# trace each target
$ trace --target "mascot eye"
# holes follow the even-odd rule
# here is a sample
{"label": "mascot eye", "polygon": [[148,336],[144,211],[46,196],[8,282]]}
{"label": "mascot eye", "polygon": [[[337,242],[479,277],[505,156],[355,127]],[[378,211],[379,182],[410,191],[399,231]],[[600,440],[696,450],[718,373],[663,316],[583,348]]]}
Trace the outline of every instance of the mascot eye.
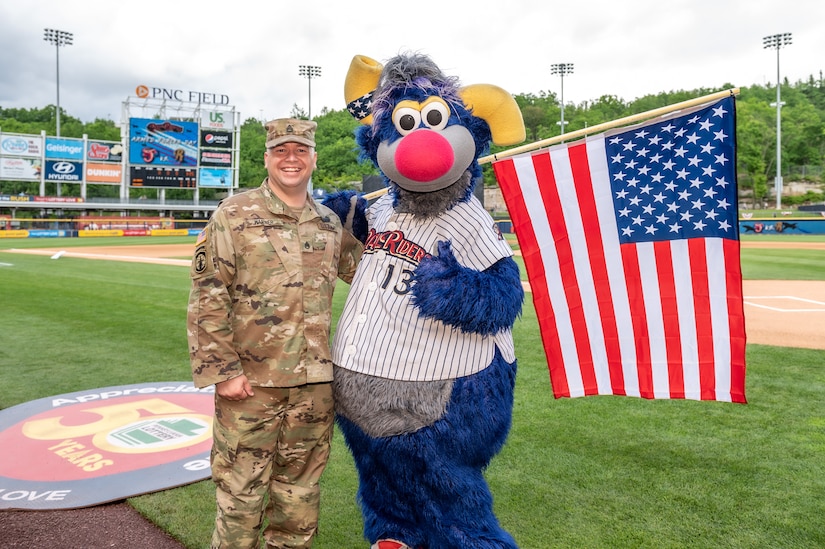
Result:
{"label": "mascot eye", "polygon": [[413,131],[420,125],[421,117],[421,113],[416,109],[408,107],[403,107],[395,110],[392,119],[395,126],[399,133],[403,136],[405,136]]}
{"label": "mascot eye", "polygon": [[440,130],[446,127],[449,117],[449,110],[446,105],[440,102],[433,102],[424,106],[421,112],[422,118],[429,127],[434,130]]}

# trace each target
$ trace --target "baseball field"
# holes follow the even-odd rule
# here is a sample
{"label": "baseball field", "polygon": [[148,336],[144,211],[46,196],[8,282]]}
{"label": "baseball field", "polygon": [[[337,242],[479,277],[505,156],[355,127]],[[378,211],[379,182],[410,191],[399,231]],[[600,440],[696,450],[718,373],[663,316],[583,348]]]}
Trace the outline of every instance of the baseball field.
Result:
{"label": "baseball field", "polygon": [[[825,282],[817,280],[752,280],[744,279],[743,286],[746,308],[746,323],[747,335],[749,343],[820,349],[825,349]],[[15,252],[52,256],[58,253],[65,257],[74,258],[189,266],[193,245],[189,242],[172,244],[160,242],[156,244],[89,246],[78,246],[65,249],[60,245],[38,248],[10,249]],[[753,250],[807,250],[825,255],[825,242],[807,241],[774,241],[763,238],[742,242],[742,248],[748,253]]]}
{"label": "baseball field", "polygon": [[[645,548],[812,548],[825,546],[825,376],[825,238],[743,237],[742,256],[748,348],[747,404],[685,401],[652,401],[618,396],[553,400],[534,310],[529,299],[514,331],[519,366],[513,427],[507,445],[487,471],[499,519],[524,549],[624,547]],[[189,371],[184,328],[189,264],[194,238],[171,237],[114,239],[0,240],[0,372],[0,409],[38,398],[90,388],[148,381],[188,379]],[[207,547],[214,511],[212,484],[207,481],[128,499],[129,504],[188,549]],[[357,476],[343,439],[336,433],[332,457],[322,483],[321,525],[316,549],[365,548],[356,498]],[[51,522],[43,512],[17,512],[17,517],[45,532]],[[342,283],[335,297],[335,315],[339,314],[347,288]],[[9,513],[0,513],[1,539]]]}

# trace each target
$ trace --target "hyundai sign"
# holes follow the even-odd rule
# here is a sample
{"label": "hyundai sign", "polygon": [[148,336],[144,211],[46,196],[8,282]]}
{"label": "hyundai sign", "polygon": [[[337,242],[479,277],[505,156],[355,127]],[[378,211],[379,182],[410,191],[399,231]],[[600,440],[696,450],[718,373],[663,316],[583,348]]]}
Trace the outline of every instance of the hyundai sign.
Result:
{"label": "hyundai sign", "polygon": [[45,180],[48,181],[75,183],[81,182],[82,178],[83,165],[82,162],[78,162],[59,160],[61,161],[47,160],[45,164]]}

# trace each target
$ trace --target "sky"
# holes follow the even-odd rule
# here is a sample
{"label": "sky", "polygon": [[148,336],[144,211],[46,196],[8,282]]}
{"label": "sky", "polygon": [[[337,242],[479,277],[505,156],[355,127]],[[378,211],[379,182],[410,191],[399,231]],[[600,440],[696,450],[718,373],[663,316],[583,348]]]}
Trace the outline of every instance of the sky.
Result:
{"label": "sky", "polygon": [[[552,64],[573,63],[573,73],[563,77],[564,103],[577,105],[609,94],[626,101],[665,91],[730,86],[776,85],[777,50],[763,48],[764,36],[791,32],[793,43],[779,50],[781,77],[794,82],[825,71],[825,1],[813,0],[591,0],[562,2],[543,0],[461,0],[407,4],[390,0],[360,4],[338,0],[260,1],[168,0],[115,1],[108,0],[0,0],[0,108],[41,108],[57,103],[57,75],[61,110],[87,123],[99,118],[120,122],[125,115],[144,116],[134,110],[139,86],[186,93],[199,92],[225,97],[242,121],[252,117],[261,120],[290,116],[294,105],[315,117],[323,108],[344,109],[343,87],[347,70],[354,55],[365,55],[382,63],[403,51],[428,54],[446,74],[459,77],[461,84],[492,83],[514,94],[562,93],[562,77],[551,73]],[[58,48],[43,39],[45,27],[73,33],[73,45]],[[300,64],[321,67],[321,76],[310,80],[298,74]]]}

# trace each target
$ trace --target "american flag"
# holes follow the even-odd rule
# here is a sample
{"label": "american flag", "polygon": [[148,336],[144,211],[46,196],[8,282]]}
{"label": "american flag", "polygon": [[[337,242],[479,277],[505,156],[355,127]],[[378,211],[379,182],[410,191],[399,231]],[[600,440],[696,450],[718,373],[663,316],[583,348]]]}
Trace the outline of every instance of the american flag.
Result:
{"label": "american flag", "polygon": [[745,402],[745,333],[736,200],[735,103],[732,95],[717,102],[547,149],[494,162],[493,166],[518,237],[532,291],[555,397],[622,395],[662,399],[685,399]]}

